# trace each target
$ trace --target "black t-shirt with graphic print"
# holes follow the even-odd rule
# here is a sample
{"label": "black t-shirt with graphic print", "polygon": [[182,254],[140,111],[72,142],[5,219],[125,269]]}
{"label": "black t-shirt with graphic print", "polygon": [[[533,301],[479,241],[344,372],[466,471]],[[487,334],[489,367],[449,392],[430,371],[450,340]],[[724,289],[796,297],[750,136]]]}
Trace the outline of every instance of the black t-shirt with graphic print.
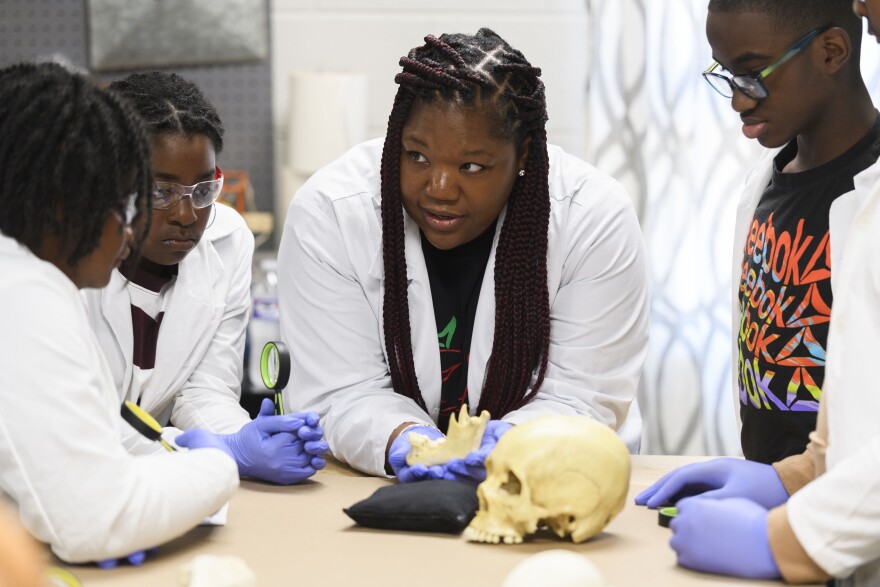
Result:
{"label": "black t-shirt with graphic print", "polygon": [[430,283],[439,345],[442,378],[440,412],[438,420],[439,430],[446,432],[451,414],[456,413],[468,398],[467,380],[469,357],[474,320],[484,274],[491,250],[495,229],[494,223],[488,230],[472,241],[449,250],[436,249],[422,234],[421,243]]}
{"label": "black t-shirt with graphic print", "polygon": [[757,205],[743,252],[738,298],[742,317],[736,334],[739,353],[737,369],[742,426],[741,441],[745,458],[765,463],[772,463],[805,450],[810,432],[815,428],[824,375],[827,338],[832,305],[829,212],[834,199],[854,188],[853,177],[876,162],[880,153],[880,121],[879,117],[870,132],[840,157],[816,168],[798,173],[780,172],[797,155],[797,144],[794,140],[781,150],[774,160],[772,179]]}

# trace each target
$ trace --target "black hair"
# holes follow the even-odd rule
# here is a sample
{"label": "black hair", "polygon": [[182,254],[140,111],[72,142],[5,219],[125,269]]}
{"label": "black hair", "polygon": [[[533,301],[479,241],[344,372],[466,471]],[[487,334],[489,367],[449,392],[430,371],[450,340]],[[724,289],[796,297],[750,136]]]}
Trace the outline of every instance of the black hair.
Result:
{"label": "black hair", "polygon": [[[550,328],[546,262],[550,208],[546,130],[547,113],[544,86],[539,77],[541,72],[492,30],[483,27],[476,35],[450,34],[425,37],[425,45],[414,48],[399,61],[404,70],[394,78],[399,85],[388,124],[381,165],[382,231],[385,286],[383,305],[384,330],[390,373],[395,391],[410,398],[425,409],[413,364],[404,246],[402,201],[400,191],[401,133],[415,101],[430,103],[440,101],[475,107],[486,105],[497,114],[497,131],[520,146],[526,137],[531,138],[524,176],[517,178],[507,203],[506,215],[500,232],[495,261],[495,290],[496,308],[493,344],[478,410],[487,409],[495,419],[527,403],[541,387],[548,360]],[[535,382],[529,389],[534,371],[538,370]]]}
{"label": "black hair", "polygon": [[22,243],[36,253],[48,235],[57,236],[62,250],[68,252],[66,261],[72,266],[97,249],[108,214],[117,210],[123,217],[129,194],[137,192],[137,225],[141,231],[132,248],[136,251],[149,229],[148,199],[152,182],[148,139],[142,122],[130,105],[113,91],[100,88],[90,79],[53,63],[22,63],[0,69],[0,231]]}
{"label": "black hair", "polygon": [[157,71],[149,71],[132,74],[121,80],[114,81],[110,86],[128,99],[146,122],[153,137],[168,133],[188,136],[205,135],[211,142],[217,155],[223,150],[223,137],[225,129],[215,108],[196,84],[176,74]]}
{"label": "black hair", "polygon": [[859,57],[862,33],[862,23],[852,10],[852,0],[710,0],[708,7],[709,12],[757,12],[769,14],[778,30],[791,32],[797,35],[805,34],[814,29],[825,26],[840,27],[848,33],[852,42],[852,50],[855,57]]}

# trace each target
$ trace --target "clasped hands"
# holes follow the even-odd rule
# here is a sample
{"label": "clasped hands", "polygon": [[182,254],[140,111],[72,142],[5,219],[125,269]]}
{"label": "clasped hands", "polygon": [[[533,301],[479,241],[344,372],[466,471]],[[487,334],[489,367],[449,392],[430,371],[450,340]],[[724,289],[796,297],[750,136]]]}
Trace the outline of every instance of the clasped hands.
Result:
{"label": "clasped hands", "polygon": [[275,416],[273,401],[264,398],[258,416],[234,434],[216,434],[200,429],[188,430],[176,438],[176,444],[189,448],[213,447],[224,451],[236,461],[240,475],[263,480],[282,485],[294,484],[306,479],[325,467],[326,463],[323,457],[328,452],[328,445],[323,439],[323,431],[319,424],[319,415],[313,412],[301,412]]}
{"label": "clasped hands", "polygon": [[406,457],[412,448],[409,438],[410,433],[422,434],[433,440],[444,438],[444,434],[436,428],[428,426],[415,426],[407,429],[392,442],[388,452],[388,462],[399,481],[403,483],[433,479],[444,479],[479,484],[486,478],[485,460],[503,434],[511,428],[511,424],[497,420],[491,420],[487,423],[479,448],[463,458],[451,460],[443,464],[430,466],[419,464],[410,466],[406,464]]}

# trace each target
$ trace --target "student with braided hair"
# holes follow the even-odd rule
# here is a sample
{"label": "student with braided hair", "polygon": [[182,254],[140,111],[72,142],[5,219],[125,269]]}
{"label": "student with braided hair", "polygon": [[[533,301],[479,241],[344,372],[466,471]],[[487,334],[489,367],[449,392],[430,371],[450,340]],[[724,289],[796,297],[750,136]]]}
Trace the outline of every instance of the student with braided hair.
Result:
{"label": "student with braided hair", "polygon": [[[628,197],[617,182],[546,142],[546,103],[539,70],[490,29],[482,29],[475,35],[429,36],[400,61],[399,86],[384,139],[360,144],[313,176],[292,200],[279,252],[279,296],[282,337],[292,349],[292,373],[284,401],[292,408],[318,411],[334,456],[369,474],[396,474],[401,482],[439,477],[477,481],[485,476],[484,459],[500,435],[512,425],[546,414],[577,414],[619,428],[635,395],[646,351],[648,315],[647,274],[639,226]],[[411,431],[442,438],[450,416],[466,402],[472,413],[488,410],[492,416],[480,451],[431,469],[404,464]]]}
{"label": "student with braided hair", "polygon": [[89,324],[79,289],[105,287],[114,269],[132,252],[133,258],[151,223],[147,211],[151,182],[148,140],[141,121],[132,108],[116,94],[54,64],[22,64],[0,69],[0,280],[0,304],[5,309],[0,340],[0,494],[11,498],[26,529],[67,562],[86,562],[122,556],[168,541],[191,529],[227,501],[239,484],[235,464],[223,444],[207,436],[190,444],[191,451],[140,456],[131,454],[149,451],[153,445],[120,419],[119,401],[111,372]]}
{"label": "student with braided hair", "polygon": [[169,438],[186,429],[175,441],[187,447],[195,435],[216,434],[227,444],[238,465],[240,474],[282,484],[300,483],[325,465],[322,455],[327,451],[316,413],[274,415],[274,402],[264,398],[260,413],[253,422],[240,404],[244,341],[250,306],[251,263],[255,239],[240,215],[230,207],[214,204],[222,189],[222,175],[215,161],[223,146],[224,127],[216,110],[195,84],[175,74],[154,71],[133,74],[109,86],[131,102],[147,124],[151,143],[152,171],[156,181],[151,190],[151,225],[138,259],[113,272],[108,288],[87,293],[91,324],[108,359],[121,400],[134,401],[164,425],[173,424],[164,431]]}

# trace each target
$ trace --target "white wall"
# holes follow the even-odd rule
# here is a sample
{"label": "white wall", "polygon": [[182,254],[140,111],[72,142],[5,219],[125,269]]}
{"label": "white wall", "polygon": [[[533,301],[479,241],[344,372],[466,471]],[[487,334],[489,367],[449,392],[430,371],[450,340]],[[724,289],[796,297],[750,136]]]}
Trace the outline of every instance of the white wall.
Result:
{"label": "white wall", "polygon": [[[273,118],[276,143],[276,175],[280,174],[287,156],[286,136],[288,72],[297,69],[365,72],[368,77],[368,137],[383,136],[397,86],[392,79],[400,69],[398,62],[412,47],[421,45],[426,34],[438,35],[448,32],[475,33],[481,26],[488,26],[521,51],[532,64],[542,68],[547,91],[549,116],[548,129],[549,140],[583,157],[586,145],[584,128],[588,63],[588,34],[586,2],[582,0],[482,0],[447,0],[442,3],[393,0],[274,0],[270,3],[273,90]],[[279,177],[276,190],[287,183]]]}

